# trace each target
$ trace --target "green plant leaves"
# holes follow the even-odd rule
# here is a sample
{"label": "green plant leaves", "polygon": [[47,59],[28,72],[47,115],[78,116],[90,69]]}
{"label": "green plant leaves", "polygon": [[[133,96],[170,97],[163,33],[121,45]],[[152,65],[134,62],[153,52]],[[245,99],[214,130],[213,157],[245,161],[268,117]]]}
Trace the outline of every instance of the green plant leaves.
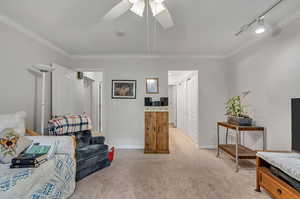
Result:
{"label": "green plant leaves", "polygon": [[240,96],[235,96],[228,100],[225,107],[226,114],[227,116],[244,117],[248,117],[247,114],[246,110],[246,106],[242,104]]}

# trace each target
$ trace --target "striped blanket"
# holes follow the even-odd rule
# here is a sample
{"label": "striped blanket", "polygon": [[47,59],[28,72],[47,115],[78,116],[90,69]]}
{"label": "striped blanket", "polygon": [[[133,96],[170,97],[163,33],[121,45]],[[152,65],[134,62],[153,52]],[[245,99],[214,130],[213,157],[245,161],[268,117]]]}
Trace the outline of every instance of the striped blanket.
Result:
{"label": "striped blanket", "polygon": [[91,130],[92,126],[91,125],[91,121],[89,117],[85,115],[70,115],[66,116],[62,116],[54,118],[48,122],[48,130],[50,135],[56,135],[54,136],[61,135],[71,134],[73,133],[87,130]]}

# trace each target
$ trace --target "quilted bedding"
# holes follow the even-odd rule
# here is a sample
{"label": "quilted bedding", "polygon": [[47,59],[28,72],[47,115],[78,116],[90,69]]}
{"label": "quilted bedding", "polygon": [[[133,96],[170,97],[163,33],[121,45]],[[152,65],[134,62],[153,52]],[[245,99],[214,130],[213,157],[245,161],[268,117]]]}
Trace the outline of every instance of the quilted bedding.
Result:
{"label": "quilted bedding", "polygon": [[[72,139],[69,137],[57,137],[53,138],[47,137],[48,141],[51,140],[58,142],[57,150],[53,158],[49,160],[37,168],[11,169],[9,168],[9,164],[0,164],[0,198],[11,199],[62,199],[67,198],[74,192],[75,188],[76,162],[74,156],[74,147],[72,143]],[[42,140],[46,137],[31,137],[35,140]]]}

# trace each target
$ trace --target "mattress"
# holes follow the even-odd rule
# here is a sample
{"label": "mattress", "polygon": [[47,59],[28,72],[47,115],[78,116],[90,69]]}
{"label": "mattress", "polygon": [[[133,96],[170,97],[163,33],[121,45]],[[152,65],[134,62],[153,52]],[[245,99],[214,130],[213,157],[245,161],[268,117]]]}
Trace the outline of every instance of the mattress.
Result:
{"label": "mattress", "polygon": [[299,192],[300,192],[300,185],[299,181],[298,181],[295,179],[289,176],[283,172],[279,169],[275,167],[271,166],[270,169],[271,173],[287,183],[288,184],[294,188]]}
{"label": "mattress", "polygon": [[279,169],[283,172],[288,176],[298,181],[300,181],[300,154],[296,153],[285,153],[265,152],[259,152],[258,151],[257,156],[261,158],[275,167]]}

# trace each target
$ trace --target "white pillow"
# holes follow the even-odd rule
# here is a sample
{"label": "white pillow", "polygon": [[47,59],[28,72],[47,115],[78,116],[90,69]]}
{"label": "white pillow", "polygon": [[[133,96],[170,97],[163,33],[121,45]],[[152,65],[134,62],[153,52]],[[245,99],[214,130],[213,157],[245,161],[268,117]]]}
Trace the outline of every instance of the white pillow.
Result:
{"label": "white pillow", "polygon": [[0,132],[1,132],[5,129],[9,128],[13,129],[19,134],[22,136],[25,135],[25,121],[26,113],[23,111],[12,114],[0,115]]}

